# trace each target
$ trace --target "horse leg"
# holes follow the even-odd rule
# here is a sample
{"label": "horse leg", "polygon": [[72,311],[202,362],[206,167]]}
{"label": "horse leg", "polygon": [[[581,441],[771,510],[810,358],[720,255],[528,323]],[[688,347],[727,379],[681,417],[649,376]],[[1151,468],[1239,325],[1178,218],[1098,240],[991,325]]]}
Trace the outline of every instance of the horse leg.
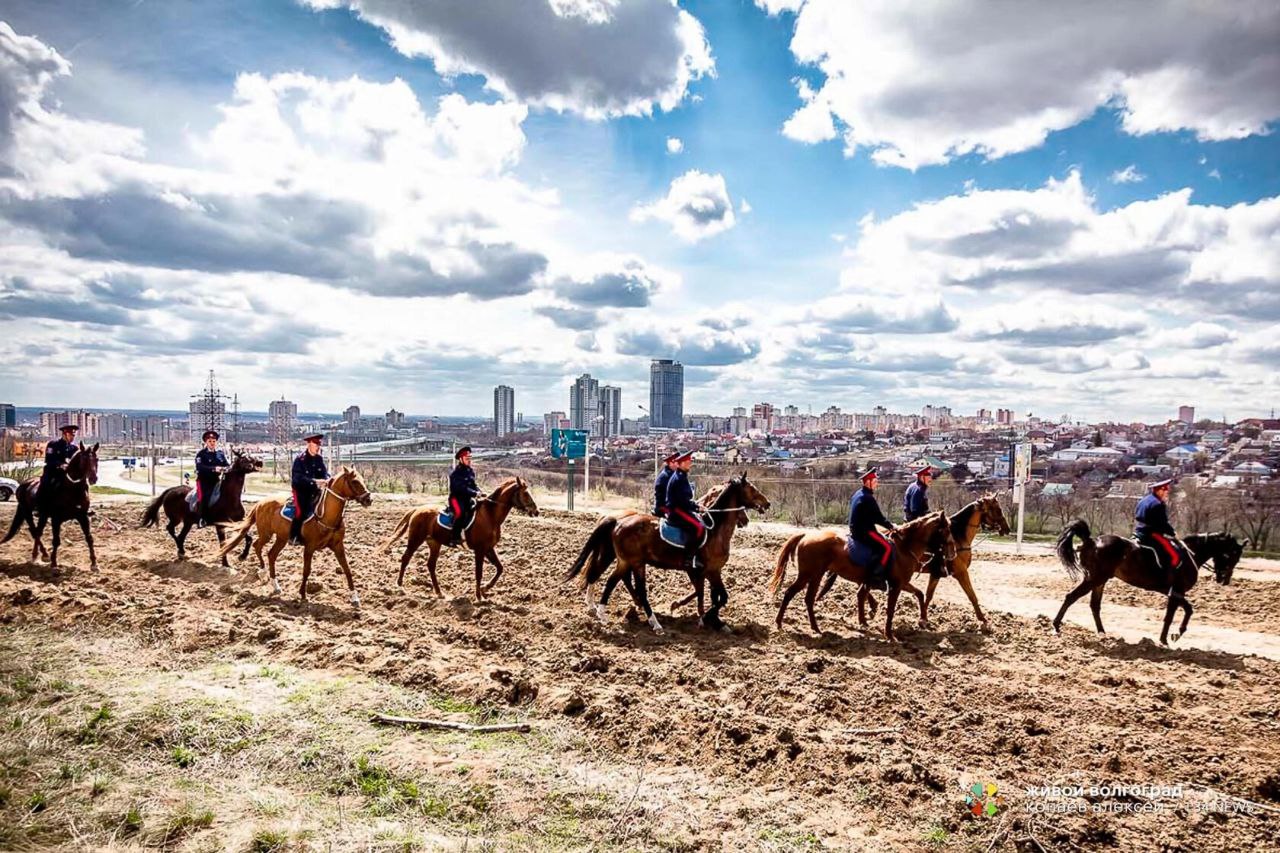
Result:
{"label": "horse leg", "polygon": [[484,593],[481,583],[485,554],[483,550],[477,549],[473,551],[475,562],[475,597],[477,602],[483,601],[484,597]]}
{"label": "horse leg", "polygon": [[[219,552],[225,543],[225,533],[222,525],[215,525],[215,532],[219,545]],[[221,565],[228,569],[228,574],[233,574],[225,555],[221,556]]]}
{"label": "horse leg", "polygon": [[815,634],[820,634],[821,632],[816,619],[814,608],[818,592],[821,584],[822,576],[818,574],[810,579],[807,586],[805,596],[805,602],[810,625]]}
{"label": "horse leg", "polygon": [[1105,583],[1099,584],[1091,590],[1090,607],[1098,634],[1102,636],[1106,635],[1102,624],[1100,615]]}
{"label": "horse leg", "polygon": [[177,551],[177,560],[184,560],[183,546],[183,542],[179,537],[176,531],[177,521],[172,519],[166,527],[166,530],[175,544]]}
{"label": "horse leg", "polygon": [[90,558],[90,567],[91,571],[97,571],[98,567],[96,559],[96,555],[90,522],[87,512],[82,512],[77,519],[88,547]]}
{"label": "horse leg", "polygon": [[699,616],[703,616],[703,600],[702,602],[703,591],[700,580],[693,571],[688,573],[690,582],[694,587],[694,591],[682,598],[672,602],[669,609],[672,616],[680,608],[689,604],[696,600],[698,601]]}
{"label": "horse leg", "polygon": [[1180,605],[1179,600],[1179,595],[1175,590],[1171,590],[1167,600],[1166,609],[1160,639],[1160,645],[1168,647],[1168,634],[1172,621],[1177,610]]}
{"label": "horse leg", "polygon": [[401,558],[397,586],[403,587],[405,573],[410,563],[413,556],[422,543],[423,539],[422,535],[413,530],[411,525],[410,534],[404,551]]}
{"label": "horse leg", "polygon": [[487,591],[494,587],[503,572],[503,567],[496,553],[496,549],[491,547],[487,553],[487,558],[495,567],[495,575],[483,588]]}
{"label": "horse leg", "polygon": [[838,575],[834,572],[828,572],[823,582],[820,590],[818,594],[818,600],[822,600],[831,590],[838,578]]}
{"label": "horse leg", "polygon": [[791,601],[807,583],[807,579],[801,574],[785,591],[777,613],[776,624],[778,629],[782,628],[785,611]]}
{"label": "horse leg", "polygon": [[314,551],[313,546],[304,541],[303,566],[300,588],[300,601],[307,602],[306,588],[309,578]]}
{"label": "horse leg", "polygon": [[345,550],[345,546],[343,542],[339,542],[329,548],[334,554],[345,576],[350,594],[350,599],[354,609],[359,610],[361,602],[358,593],[356,592],[352,574],[350,570]]}
{"label": "horse leg", "polygon": [[[617,584],[631,573],[630,568],[619,561],[606,580],[602,590],[600,601],[594,605],[594,613],[601,622],[606,622],[606,611],[608,600]],[[638,589],[632,593],[638,606],[643,607],[643,603],[639,597]]]}
{"label": "horse leg", "polygon": [[926,614],[931,604],[938,582],[941,579],[930,574],[927,585],[924,599]]}
{"label": "horse leg", "polygon": [[915,595],[917,599],[920,611],[919,629],[928,630],[932,628],[928,622],[926,598],[923,592],[907,581],[901,586],[901,591],[905,592],[909,592]]}
{"label": "horse leg", "polygon": [[725,633],[732,633],[719,617],[720,610],[728,603],[729,597],[721,575],[717,570],[711,578],[711,599],[712,607],[705,615],[700,618],[699,624],[709,628],[720,630]]}
{"label": "horse leg", "polygon": [[866,612],[866,605],[869,600],[872,605],[872,615],[874,618],[875,608],[875,600],[871,595],[869,588],[865,585],[861,585],[858,590],[857,595],[857,600],[859,616],[859,626],[865,630],[868,626],[868,618]]}
{"label": "horse leg", "polygon": [[438,582],[436,569],[441,546],[438,541],[433,538],[428,543],[429,552],[428,563],[428,568],[430,580],[434,593],[439,600],[444,597]]}
{"label": "horse leg", "polygon": [[1177,642],[1180,638],[1186,634],[1193,609],[1191,604],[1185,595],[1181,595],[1180,603],[1184,611],[1184,617],[1181,623],[1179,630],[1171,636],[1172,641]]}
{"label": "horse leg", "polygon": [[647,582],[645,565],[641,564],[633,571],[636,589],[636,594],[639,599],[648,623],[655,634],[663,635],[665,631],[653,612],[647,593]]}
{"label": "horse leg", "polygon": [[246,533],[243,547],[238,557],[238,561],[242,561],[246,559],[249,553],[251,546],[254,544],[255,540],[251,532]]}
{"label": "horse leg", "polygon": [[887,598],[885,636],[887,642],[892,643],[898,642],[893,632],[893,620],[896,609],[898,598],[901,593],[901,588],[891,585]]}
{"label": "horse leg", "polygon": [[42,539],[44,528],[47,522],[47,516],[40,516],[38,522],[33,523],[34,512],[29,512],[27,519],[27,524],[33,538],[32,561],[35,562],[39,556],[49,560],[50,555],[47,549],[43,546]]}
{"label": "horse leg", "polygon": [[1087,592],[1089,592],[1093,584],[1092,579],[1086,576],[1080,583],[1065,596],[1063,603],[1052,623],[1055,634],[1060,634],[1060,630],[1063,619],[1069,607],[1073,604]]}
{"label": "horse leg", "polygon": [[[967,569],[954,570],[953,575],[962,587],[973,607],[975,614],[981,625],[983,630],[988,630],[987,620],[980,606]],[[930,577],[929,592],[926,598],[927,605],[932,596],[932,592],[938,579]]]}
{"label": "horse leg", "polygon": [[[284,537],[277,535],[267,555],[269,567],[269,576],[273,586],[273,593],[278,595],[282,593],[281,586],[278,581],[276,571],[276,561],[278,556],[288,543],[287,534]],[[258,557],[261,559],[260,552]]]}

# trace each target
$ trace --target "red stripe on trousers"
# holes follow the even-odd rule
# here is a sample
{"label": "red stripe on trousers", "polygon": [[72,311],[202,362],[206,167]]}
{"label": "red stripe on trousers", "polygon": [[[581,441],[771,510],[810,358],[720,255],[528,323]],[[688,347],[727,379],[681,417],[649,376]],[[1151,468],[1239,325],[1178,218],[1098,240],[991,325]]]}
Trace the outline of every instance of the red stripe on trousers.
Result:
{"label": "red stripe on trousers", "polygon": [[457,498],[451,497],[449,500],[450,506],[453,512],[455,519],[461,516],[461,505]]}
{"label": "red stripe on trousers", "polygon": [[705,528],[701,521],[691,515],[678,507],[670,510],[679,516],[679,517],[695,526],[696,532],[699,537],[703,535]]}
{"label": "red stripe on trousers", "polygon": [[883,566],[887,564],[891,551],[890,543],[880,534],[876,531],[869,531],[869,535],[884,546],[884,555],[881,560],[881,565]]}
{"label": "red stripe on trousers", "polygon": [[1176,569],[1180,563],[1180,555],[1177,550],[1169,541],[1166,537],[1160,534],[1152,534],[1152,538],[1162,546],[1171,558],[1171,566]]}

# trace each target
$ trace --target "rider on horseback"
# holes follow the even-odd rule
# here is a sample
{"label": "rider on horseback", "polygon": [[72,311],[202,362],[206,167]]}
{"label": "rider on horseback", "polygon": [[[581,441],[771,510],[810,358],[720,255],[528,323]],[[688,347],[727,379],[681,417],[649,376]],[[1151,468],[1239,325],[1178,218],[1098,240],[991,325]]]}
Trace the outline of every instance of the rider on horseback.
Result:
{"label": "rider on horseback", "polygon": [[209,503],[221,476],[230,467],[223,451],[216,449],[219,436],[216,430],[208,429],[203,434],[204,447],[196,454],[195,461],[199,507],[199,516],[198,527],[204,527],[208,522]]}
{"label": "rider on horseback", "polygon": [[313,513],[321,492],[321,487],[330,478],[321,451],[323,434],[317,433],[305,437],[306,449],[296,457],[292,465],[291,480],[294,502],[294,516],[291,523],[290,540],[291,544],[303,544],[301,537],[303,523]]}
{"label": "rider on horseback", "polygon": [[852,496],[849,518],[850,541],[868,548],[874,556],[870,565],[866,566],[868,586],[882,588],[887,579],[892,548],[890,542],[876,530],[877,525],[892,530],[897,529],[884,515],[874,495],[878,480],[877,468],[871,467],[861,476],[862,488]]}
{"label": "rider on horseback", "polygon": [[1185,556],[1172,525],[1168,518],[1167,502],[1173,480],[1166,479],[1150,485],[1150,493],[1141,499],[1136,508],[1134,537],[1137,542],[1153,551],[1156,556],[1157,566],[1166,572],[1170,590],[1174,585],[1175,573]]}
{"label": "rider on horseback", "polygon": [[58,489],[65,480],[65,473],[68,463],[77,450],[74,440],[78,427],[73,424],[64,424],[59,427],[61,438],[47,442],[44,463],[37,492],[36,509],[43,515],[47,515]]}
{"label": "rider on horseback", "polygon": [[454,546],[461,543],[466,529],[474,512],[476,498],[483,493],[478,487],[471,463],[472,449],[468,446],[464,446],[455,453],[456,464],[450,474],[449,506],[453,515],[452,535],[448,544]]}
{"label": "rider on horseback", "polygon": [[671,454],[663,460],[663,466],[655,481],[654,490],[654,505],[652,514],[661,518],[668,516],[667,497],[667,489],[669,481],[674,470],[673,462],[681,454],[677,452]]}
{"label": "rider on horseback", "polygon": [[[929,514],[928,489],[933,477],[932,466],[927,465],[916,471],[916,480],[905,490],[903,504],[904,521],[909,522]],[[931,576],[940,578],[948,575],[942,554],[933,554],[926,568]]]}
{"label": "rider on horseback", "polygon": [[701,519],[702,511],[694,499],[694,488],[688,476],[692,463],[693,452],[689,451],[675,456],[673,463],[673,469],[667,484],[666,496],[667,520],[673,525],[686,532],[687,536],[686,549],[690,566],[697,571],[703,568],[699,556],[699,552],[707,528]]}

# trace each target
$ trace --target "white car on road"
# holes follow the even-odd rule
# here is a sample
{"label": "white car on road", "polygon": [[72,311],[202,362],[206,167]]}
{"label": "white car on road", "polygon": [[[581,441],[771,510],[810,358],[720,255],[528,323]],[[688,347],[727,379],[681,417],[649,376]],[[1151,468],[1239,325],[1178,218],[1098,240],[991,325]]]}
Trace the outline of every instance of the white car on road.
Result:
{"label": "white car on road", "polygon": [[10,478],[0,477],[0,501],[9,501],[15,495],[19,485],[17,481]]}

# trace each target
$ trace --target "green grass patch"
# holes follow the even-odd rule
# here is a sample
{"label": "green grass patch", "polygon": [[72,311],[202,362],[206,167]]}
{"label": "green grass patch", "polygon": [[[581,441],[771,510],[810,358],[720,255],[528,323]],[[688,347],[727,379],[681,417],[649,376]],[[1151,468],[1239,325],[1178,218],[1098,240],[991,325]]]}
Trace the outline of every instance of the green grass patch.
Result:
{"label": "green grass patch", "polygon": [[251,839],[249,846],[250,853],[275,853],[286,850],[289,844],[289,833],[279,830],[264,829],[256,832]]}
{"label": "green grass patch", "polygon": [[775,828],[766,828],[760,832],[758,837],[765,849],[788,853],[804,851],[817,851],[824,847],[814,833]]}
{"label": "green grass patch", "polygon": [[950,834],[943,826],[936,824],[932,824],[922,835],[922,839],[924,843],[932,846],[939,847],[945,845],[950,838]]}
{"label": "green grass patch", "polygon": [[101,485],[92,485],[89,493],[97,495],[133,495],[138,493],[129,490],[111,486]]}
{"label": "green grass patch", "polygon": [[189,768],[195,764],[196,758],[195,752],[186,747],[180,745],[175,747],[171,750],[170,757],[174,764],[180,768],[184,769]]}
{"label": "green grass patch", "polygon": [[210,810],[206,809],[194,810],[190,804],[185,804],[180,810],[171,815],[167,822],[160,842],[162,846],[171,844],[186,836],[207,828],[213,824],[216,815]]}

